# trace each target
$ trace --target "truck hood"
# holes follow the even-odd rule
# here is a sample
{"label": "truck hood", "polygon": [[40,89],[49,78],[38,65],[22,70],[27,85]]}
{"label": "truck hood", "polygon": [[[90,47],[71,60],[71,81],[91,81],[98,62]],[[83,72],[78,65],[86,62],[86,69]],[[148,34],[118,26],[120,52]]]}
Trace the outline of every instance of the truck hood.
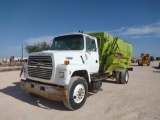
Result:
{"label": "truck hood", "polygon": [[54,63],[55,65],[60,64],[64,64],[64,61],[67,60],[69,61],[69,64],[83,64],[83,60],[85,63],[85,55],[83,51],[54,51],[48,50],[46,51],[45,51],[33,53],[29,54],[32,56],[52,56],[52,59],[53,57],[55,63]]}
{"label": "truck hood", "polygon": [[[29,68],[31,70],[27,70],[25,71],[30,71],[30,73],[28,73],[28,78],[32,80],[39,81],[46,83],[50,83],[64,86],[69,83],[65,79],[70,80],[66,78],[59,78],[58,74],[59,70],[65,71],[64,68],[60,68],[64,65],[64,61],[68,60],[69,61],[69,65],[66,67],[70,66],[69,67],[75,68],[75,66],[83,66],[85,63],[85,53],[83,54],[84,51],[44,51],[42,52],[38,52],[32,53],[29,55],[30,63],[32,64],[33,62],[33,65],[28,65],[30,66],[27,69]],[[46,61],[49,57],[50,60],[50,56],[52,60],[52,70],[50,66],[51,63],[48,61],[46,64],[42,62],[45,62],[45,58],[47,58]],[[35,66],[34,62],[37,63]],[[46,69],[45,73],[43,70]],[[39,70],[41,69],[42,67],[42,70]],[[52,71],[52,73],[49,72]],[[73,67],[72,66],[73,64]]]}

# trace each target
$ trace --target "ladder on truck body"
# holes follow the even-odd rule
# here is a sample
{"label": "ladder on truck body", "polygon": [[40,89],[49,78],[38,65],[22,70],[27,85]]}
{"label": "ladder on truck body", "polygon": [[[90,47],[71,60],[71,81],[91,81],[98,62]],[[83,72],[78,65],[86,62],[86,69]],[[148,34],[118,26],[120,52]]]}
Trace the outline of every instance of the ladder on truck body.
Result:
{"label": "ladder on truck body", "polygon": [[[110,55],[117,50],[118,46],[117,41],[118,41],[118,37],[114,37],[113,42],[112,41],[111,46],[108,52],[109,52]],[[115,51],[114,52],[114,50],[115,50]]]}

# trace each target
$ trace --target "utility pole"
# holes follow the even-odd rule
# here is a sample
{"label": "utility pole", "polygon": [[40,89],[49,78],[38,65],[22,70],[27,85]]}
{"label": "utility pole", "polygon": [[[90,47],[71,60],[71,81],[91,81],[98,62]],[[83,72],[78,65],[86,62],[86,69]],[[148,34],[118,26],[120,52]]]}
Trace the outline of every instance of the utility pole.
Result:
{"label": "utility pole", "polygon": [[21,60],[23,63],[23,44],[22,47],[22,56]]}

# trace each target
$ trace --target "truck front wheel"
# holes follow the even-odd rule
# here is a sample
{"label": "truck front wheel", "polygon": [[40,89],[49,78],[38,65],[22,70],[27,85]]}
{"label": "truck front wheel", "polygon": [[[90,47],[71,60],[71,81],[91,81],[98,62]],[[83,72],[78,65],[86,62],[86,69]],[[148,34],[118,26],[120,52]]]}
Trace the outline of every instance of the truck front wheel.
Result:
{"label": "truck front wheel", "polygon": [[81,108],[84,104],[87,98],[88,91],[88,87],[87,83],[85,79],[81,77],[73,77],[71,80],[69,85],[68,86],[69,100],[67,101],[63,101],[64,105],[69,109],[74,110]]}

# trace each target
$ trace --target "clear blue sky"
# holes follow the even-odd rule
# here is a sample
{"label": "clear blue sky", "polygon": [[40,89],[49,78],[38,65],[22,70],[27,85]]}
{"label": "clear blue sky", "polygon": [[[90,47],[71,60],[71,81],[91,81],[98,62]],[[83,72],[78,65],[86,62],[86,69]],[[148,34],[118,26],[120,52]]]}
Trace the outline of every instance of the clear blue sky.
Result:
{"label": "clear blue sky", "polygon": [[[44,41],[44,40],[48,42],[52,40],[54,36],[66,33],[78,32],[76,31],[81,30],[88,32],[91,31],[105,31],[113,35],[118,36],[122,39],[126,40],[132,44],[134,48],[133,57],[139,58],[140,54],[143,52],[148,53],[155,56],[155,57],[160,56],[160,0],[0,0],[0,58],[10,58],[10,56],[21,56],[21,46],[30,45],[40,41]],[[24,56],[28,56],[26,52],[24,52]]]}

